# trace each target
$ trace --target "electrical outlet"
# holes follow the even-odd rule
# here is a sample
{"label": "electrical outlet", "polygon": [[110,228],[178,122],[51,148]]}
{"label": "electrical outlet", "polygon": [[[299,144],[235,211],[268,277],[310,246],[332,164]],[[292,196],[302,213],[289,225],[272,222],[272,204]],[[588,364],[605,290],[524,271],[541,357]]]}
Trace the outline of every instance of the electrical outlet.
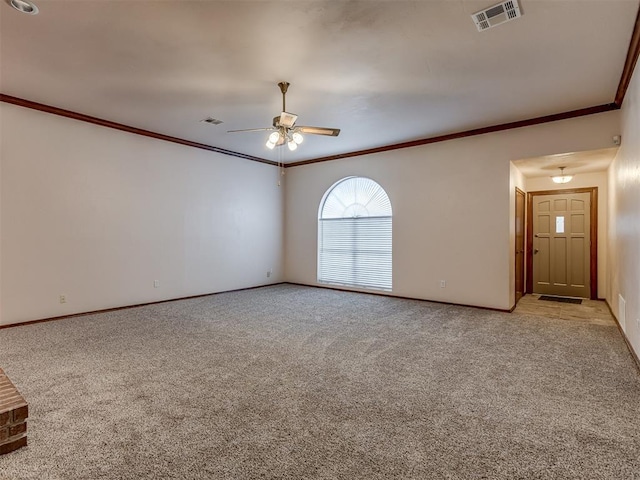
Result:
{"label": "electrical outlet", "polygon": [[636,321],[637,325],[637,329],[639,333],[640,331],[640,317],[639,318],[638,317]]}
{"label": "electrical outlet", "polygon": [[154,288],[159,288],[160,284],[159,280],[154,280],[153,284]]}
{"label": "electrical outlet", "polygon": [[267,272],[267,278],[271,277],[272,273],[272,269],[269,269]]}
{"label": "electrical outlet", "polygon": [[446,288],[446,280],[440,280],[440,288]]}
{"label": "electrical outlet", "polygon": [[62,304],[66,303],[66,296],[64,295],[60,295],[59,298],[59,303]]}

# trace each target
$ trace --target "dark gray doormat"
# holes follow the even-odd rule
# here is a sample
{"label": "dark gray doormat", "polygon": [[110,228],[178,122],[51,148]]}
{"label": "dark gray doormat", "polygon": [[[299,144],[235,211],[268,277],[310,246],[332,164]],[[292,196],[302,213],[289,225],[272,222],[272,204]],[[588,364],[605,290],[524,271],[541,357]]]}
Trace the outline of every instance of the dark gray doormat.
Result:
{"label": "dark gray doormat", "polygon": [[582,304],[582,299],[570,298],[566,297],[562,297],[546,296],[544,295],[539,297],[539,300],[552,301],[564,303],[578,304]]}

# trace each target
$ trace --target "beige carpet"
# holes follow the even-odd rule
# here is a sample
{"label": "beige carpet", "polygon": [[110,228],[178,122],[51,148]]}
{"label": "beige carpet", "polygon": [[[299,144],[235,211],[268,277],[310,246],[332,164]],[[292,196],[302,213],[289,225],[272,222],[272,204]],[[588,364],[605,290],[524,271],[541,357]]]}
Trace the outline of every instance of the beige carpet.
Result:
{"label": "beige carpet", "polygon": [[640,376],[614,323],[551,319],[533,314],[509,314],[423,302],[287,285],[282,285],[0,330],[0,364],[30,402],[29,447],[0,458],[1,479],[395,479],[640,479]]}

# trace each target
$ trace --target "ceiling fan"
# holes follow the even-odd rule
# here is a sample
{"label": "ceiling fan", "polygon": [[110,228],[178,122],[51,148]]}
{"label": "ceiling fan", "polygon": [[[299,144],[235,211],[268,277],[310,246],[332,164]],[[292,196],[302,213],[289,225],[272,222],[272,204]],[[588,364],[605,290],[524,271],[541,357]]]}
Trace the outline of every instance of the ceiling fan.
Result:
{"label": "ceiling fan", "polygon": [[285,103],[286,93],[290,84],[287,82],[280,82],[278,85],[282,93],[282,111],[280,115],[273,118],[272,127],[237,130],[229,130],[228,133],[266,131],[274,131],[269,136],[266,145],[270,150],[286,143],[290,151],[294,151],[303,140],[302,134],[309,134],[331,136],[335,137],[339,135],[340,129],[310,126],[295,126],[298,115],[286,112],[286,105]]}

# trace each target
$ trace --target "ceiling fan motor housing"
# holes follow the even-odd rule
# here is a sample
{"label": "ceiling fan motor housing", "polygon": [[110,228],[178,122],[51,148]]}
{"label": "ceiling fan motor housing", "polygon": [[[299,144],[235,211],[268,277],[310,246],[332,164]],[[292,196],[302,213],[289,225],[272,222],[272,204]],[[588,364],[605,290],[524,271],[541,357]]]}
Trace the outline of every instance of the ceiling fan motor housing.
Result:
{"label": "ceiling fan motor housing", "polygon": [[297,119],[297,115],[286,112],[283,111],[279,117],[275,117],[278,119],[278,125],[281,126],[288,128],[292,128],[294,125]]}

